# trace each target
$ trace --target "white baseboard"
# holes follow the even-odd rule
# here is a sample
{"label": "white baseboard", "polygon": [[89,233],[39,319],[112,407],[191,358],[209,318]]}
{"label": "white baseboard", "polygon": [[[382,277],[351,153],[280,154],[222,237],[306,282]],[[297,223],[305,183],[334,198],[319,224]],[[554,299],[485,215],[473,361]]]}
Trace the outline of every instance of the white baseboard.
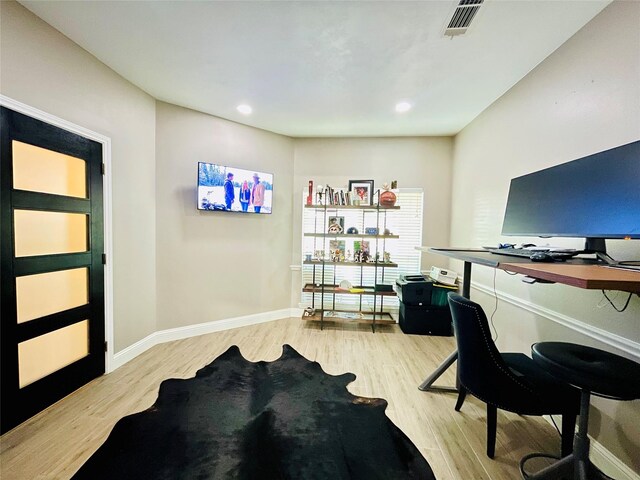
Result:
{"label": "white baseboard", "polygon": [[590,438],[590,460],[607,475],[617,480],[640,480],[640,474],[636,473],[632,469],[622,462],[603,446],[592,438]]}
{"label": "white baseboard", "polygon": [[156,332],[148,336],[114,355],[109,373],[125,364],[155,345],[172,341],[230,329],[263,323],[285,318],[302,316],[302,309],[292,308],[279,310],[226,319]]}

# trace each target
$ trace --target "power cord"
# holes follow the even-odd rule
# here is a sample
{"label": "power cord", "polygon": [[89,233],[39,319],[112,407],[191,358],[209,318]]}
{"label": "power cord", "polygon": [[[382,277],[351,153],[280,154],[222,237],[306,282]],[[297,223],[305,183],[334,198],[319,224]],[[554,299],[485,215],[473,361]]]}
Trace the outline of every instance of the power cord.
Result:
{"label": "power cord", "polygon": [[[532,474],[527,473],[525,470],[525,463],[529,460],[535,458],[544,458],[556,460],[561,460],[558,456],[545,453],[532,453],[525,456],[520,460],[519,465],[520,472],[523,479],[530,479]],[[557,431],[561,437],[561,433],[556,423],[554,418],[550,415],[551,420]]]}
{"label": "power cord", "polygon": [[555,420],[551,414],[550,417],[550,418],[552,422],[555,427],[555,428],[560,436],[561,436],[561,434],[560,430],[557,425],[555,421]]}
{"label": "power cord", "polygon": [[524,466],[527,461],[533,458],[546,458],[556,460],[560,460],[560,457],[554,455],[543,453],[533,453],[527,455],[520,460],[519,465],[520,472],[523,479],[530,479],[533,474],[526,473]]}
{"label": "power cord", "polygon": [[[498,338],[498,332],[493,322],[493,318],[498,308],[498,300],[496,286],[496,273],[498,269],[493,269],[493,292],[495,305],[494,303],[494,309],[490,317],[490,322],[492,330],[493,329],[495,337],[492,341],[496,342]],[[512,276],[519,274],[515,272],[510,272],[505,270],[505,273]]]}
{"label": "power cord", "polygon": [[497,311],[498,305],[498,301],[496,287],[496,273],[497,269],[493,269],[493,290],[495,305],[494,304],[494,309],[490,317],[490,323],[494,333],[495,337],[492,341],[497,342],[498,336],[498,332],[493,322],[493,318],[495,314]]}
{"label": "power cord", "polygon": [[629,294],[623,307],[619,308],[613,303],[612,298],[611,300],[604,289],[603,288],[602,293],[604,297],[614,309],[618,312],[624,312],[627,308],[630,302],[631,296],[632,298],[633,293],[629,293]]}

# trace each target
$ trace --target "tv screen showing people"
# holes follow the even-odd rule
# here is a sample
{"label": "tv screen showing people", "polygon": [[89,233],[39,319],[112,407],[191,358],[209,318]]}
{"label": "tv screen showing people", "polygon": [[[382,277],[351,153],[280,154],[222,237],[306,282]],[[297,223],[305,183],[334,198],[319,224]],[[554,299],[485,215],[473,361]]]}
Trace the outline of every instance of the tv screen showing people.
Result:
{"label": "tv screen showing people", "polygon": [[261,214],[272,214],[273,189],[273,174],[253,170],[249,170],[216,164],[198,162],[198,210],[205,210]]}

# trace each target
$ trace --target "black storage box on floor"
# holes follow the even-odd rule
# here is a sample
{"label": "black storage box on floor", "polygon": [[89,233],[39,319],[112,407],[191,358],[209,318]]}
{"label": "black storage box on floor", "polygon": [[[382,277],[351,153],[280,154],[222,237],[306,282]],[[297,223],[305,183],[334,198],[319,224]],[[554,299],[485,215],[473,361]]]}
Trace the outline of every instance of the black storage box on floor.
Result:
{"label": "black storage box on floor", "polygon": [[453,332],[452,321],[449,306],[418,305],[418,306],[407,305],[400,301],[399,322],[401,330],[406,334],[412,334],[442,336],[452,336]]}
{"label": "black storage box on floor", "polygon": [[395,289],[398,296],[399,301],[407,305],[431,305],[432,301],[433,281],[427,279],[421,275],[401,275],[396,281]]}

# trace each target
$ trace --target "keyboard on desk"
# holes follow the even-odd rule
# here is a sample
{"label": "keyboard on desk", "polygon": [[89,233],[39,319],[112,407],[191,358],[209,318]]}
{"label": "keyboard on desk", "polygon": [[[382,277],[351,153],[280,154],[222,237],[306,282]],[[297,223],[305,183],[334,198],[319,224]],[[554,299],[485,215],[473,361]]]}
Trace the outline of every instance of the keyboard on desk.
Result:
{"label": "keyboard on desk", "polygon": [[501,248],[487,248],[488,251],[495,254],[512,256],[530,258],[533,254],[542,252],[547,254],[551,257],[558,259],[566,259],[575,256],[578,252],[571,250],[549,250],[533,249],[509,247],[505,247]]}

